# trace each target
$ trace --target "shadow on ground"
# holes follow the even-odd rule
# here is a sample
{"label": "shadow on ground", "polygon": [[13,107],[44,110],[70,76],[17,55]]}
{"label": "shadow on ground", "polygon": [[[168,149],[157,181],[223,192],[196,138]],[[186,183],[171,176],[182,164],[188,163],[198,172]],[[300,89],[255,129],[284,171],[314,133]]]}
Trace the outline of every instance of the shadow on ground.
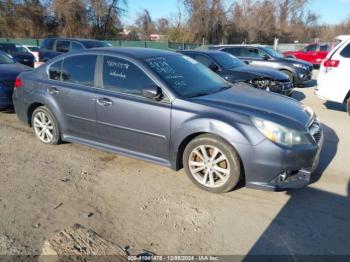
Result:
{"label": "shadow on ground", "polygon": [[309,81],[298,86],[296,87],[305,88],[309,88],[317,86],[317,80],[313,79]]}
{"label": "shadow on ground", "polygon": [[299,101],[303,101],[306,97],[304,93],[298,91],[294,91],[292,95],[292,99],[293,98]]}
{"label": "shadow on ground", "polygon": [[343,104],[330,101],[326,101],[324,104],[326,108],[331,110],[345,112],[347,111],[346,106],[346,104]]}
{"label": "shadow on ground", "polygon": [[[256,255],[272,255],[290,255],[280,260],[287,261],[298,261],[301,255],[350,255],[350,184],[349,182],[347,196],[338,195],[333,193],[309,187],[301,190],[291,191],[287,193],[290,197],[289,201],[284,206],[254,245],[245,259],[245,261],[252,261],[257,259]],[[336,155],[339,140],[334,130],[324,125],[325,137],[325,143],[321,155],[320,164],[318,168],[319,178]]]}

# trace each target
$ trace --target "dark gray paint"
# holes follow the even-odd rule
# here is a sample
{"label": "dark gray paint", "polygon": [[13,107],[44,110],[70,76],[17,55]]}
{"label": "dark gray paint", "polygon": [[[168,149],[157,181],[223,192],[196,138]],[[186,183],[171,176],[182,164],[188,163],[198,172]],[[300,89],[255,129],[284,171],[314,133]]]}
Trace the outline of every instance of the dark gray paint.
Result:
{"label": "dark gray paint", "polygon": [[[299,187],[308,184],[310,180],[304,180],[282,187],[273,186],[269,182],[285,170],[295,170],[306,169],[310,170],[322,144],[317,144],[309,134],[310,144],[293,148],[287,148],[275,144],[266,139],[251,122],[251,116],[261,117],[300,131],[308,132],[308,124],[314,117],[305,112],[301,104],[295,100],[271,93],[250,88],[246,88],[245,84],[236,84],[231,89],[215,94],[194,98],[184,98],[176,96],[172,90],[167,86],[142,62],[142,58],[163,55],[180,55],[174,53],[149,49],[128,48],[122,49],[106,49],[84,51],[80,54],[94,54],[120,57],[134,63],[144,70],[163,91],[166,99],[157,102],[143,97],[110,92],[99,88],[82,88],[90,91],[83,91],[76,87],[70,87],[63,85],[59,88],[66,89],[71,100],[63,102],[57,98],[57,94],[51,94],[46,90],[51,84],[60,85],[57,81],[48,80],[46,71],[49,64],[29,73],[21,74],[24,86],[16,90],[14,94],[14,104],[19,118],[30,124],[28,113],[33,105],[43,104],[49,108],[58,120],[63,140],[85,144],[97,148],[134,157],[177,169],[181,168],[181,147],[189,137],[193,137],[202,133],[211,133],[224,139],[234,147],[240,156],[245,173],[246,183],[248,187],[276,190]],[[108,99],[112,104],[105,106],[98,105],[97,100],[102,98]],[[85,133],[96,134],[97,138],[85,137]],[[90,92],[87,97],[83,92]],[[61,58],[53,59],[52,63]],[[92,121],[95,114],[96,122]],[[85,128],[84,132],[78,130]]]}

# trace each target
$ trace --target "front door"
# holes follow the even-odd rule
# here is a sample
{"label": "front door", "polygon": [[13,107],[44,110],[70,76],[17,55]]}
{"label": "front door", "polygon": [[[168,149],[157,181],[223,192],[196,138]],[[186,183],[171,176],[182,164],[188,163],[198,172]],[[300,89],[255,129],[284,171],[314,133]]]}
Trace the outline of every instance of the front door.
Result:
{"label": "front door", "polygon": [[98,136],[100,141],[105,144],[165,159],[169,159],[169,145],[170,133],[171,111],[171,105],[165,98],[161,101],[153,101],[142,96],[142,89],[156,84],[148,77],[146,73],[133,63],[120,58],[109,56],[103,57],[102,76],[102,88],[98,90],[96,106]]}

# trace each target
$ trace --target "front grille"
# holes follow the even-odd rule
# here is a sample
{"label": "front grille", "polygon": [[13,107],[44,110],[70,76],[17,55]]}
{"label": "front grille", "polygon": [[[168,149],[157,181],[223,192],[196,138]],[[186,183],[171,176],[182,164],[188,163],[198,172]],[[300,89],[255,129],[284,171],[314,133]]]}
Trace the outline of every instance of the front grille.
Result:
{"label": "front grille", "polygon": [[315,116],[315,119],[310,123],[309,127],[309,131],[312,136],[317,144],[320,142],[322,136],[322,132],[321,125],[318,119]]}

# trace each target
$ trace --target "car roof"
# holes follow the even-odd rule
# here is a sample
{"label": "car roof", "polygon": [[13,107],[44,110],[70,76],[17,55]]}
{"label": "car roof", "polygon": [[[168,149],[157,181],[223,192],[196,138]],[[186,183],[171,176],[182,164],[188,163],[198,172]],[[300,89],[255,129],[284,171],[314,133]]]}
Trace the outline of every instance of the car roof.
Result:
{"label": "car roof", "polygon": [[262,48],[267,47],[266,45],[256,44],[229,44],[225,45],[219,45],[211,46],[217,48],[233,47],[258,47]]}
{"label": "car roof", "polygon": [[60,40],[73,41],[82,42],[80,43],[89,42],[104,42],[99,40],[94,39],[90,39],[78,38],[68,38],[52,37],[48,37],[50,38],[46,38],[45,40],[47,39]]}
{"label": "car roof", "polygon": [[201,50],[198,49],[194,50],[180,50],[177,52],[182,53],[199,53],[210,54],[223,53],[222,51],[216,50]]}
{"label": "car roof", "polygon": [[[89,50],[100,51],[106,53],[114,54],[118,54],[133,58],[140,59],[151,57],[165,56],[168,55],[179,55],[175,52],[158,49],[148,48],[128,47],[105,47],[103,48],[97,48],[91,49]],[[88,50],[85,51],[88,52]]]}

